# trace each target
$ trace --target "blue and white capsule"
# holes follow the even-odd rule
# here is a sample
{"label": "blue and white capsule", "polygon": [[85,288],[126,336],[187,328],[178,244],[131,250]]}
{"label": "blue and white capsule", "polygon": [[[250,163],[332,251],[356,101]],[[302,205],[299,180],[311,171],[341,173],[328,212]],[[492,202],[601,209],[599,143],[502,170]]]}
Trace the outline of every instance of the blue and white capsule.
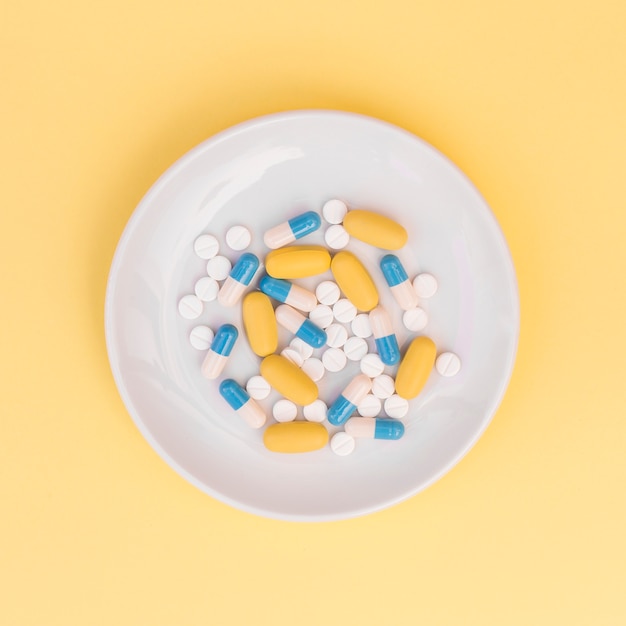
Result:
{"label": "blue and white capsule", "polygon": [[346,422],[355,411],[359,405],[372,388],[372,382],[370,378],[364,374],[360,374],[353,378],[337,399],[328,410],[327,415],[328,420],[332,425],[339,426]]}
{"label": "blue and white capsule", "polygon": [[223,324],[217,331],[201,367],[201,372],[204,377],[211,380],[219,377],[223,370],[237,340],[238,334],[236,327],[230,324]]}
{"label": "blue and white capsule", "polygon": [[301,311],[308,312],[312,311],[317,305],[317,299],[315,294],[297,285],[282,279],[278,279],[265,275],[260,281],[259,286],[260,290],[267,295],[279,301],[289,305]]}
{"label": "blue and white capsule", "polygon": [[346,422],[345,427],[345,432],[355,438],[368,438],[373,439],[396,440],[400,439],[404,435],[405,429],[401,421],[394,419],[367,417],[353,417]]}
{"label": "blue and white capsule", "polygon": [[418,296],[412,284],[409,280],[406,271],[398,257],[392,254],[386,254],[380,261],[380,266],[385,279],[398,305],[405,311],[417,307],[419,303]]}
{"label": "blue and white capsule", "polygon": [[380,306],[378,306],[369,313],[369,319],[377,350],[382,361],[386,365],[396,365],[400,360],[400,352],[398,342],[389,316],[385,309]]}
{"label": "blue and white capsule", "polygon": [[267,417],[258,403],[253,399],[249,395],[237,382],[231,379],[226,379],[219,385],[219,392],[226,401],[249,426],[256,429],[260,428],[265,424]]}
{"label": "blue and white capsule", "polygon": [[299,338],[314,348],[320,348],[326,343],[327,339],[326,332],[304,316],[294,308],[286,304],[282,304],[277,307],[275,313],[277,322],[282,326]]}
{"label": "blue and white capsule", "polygon": [[218,293],[218,302],[224,306],[231,307],[236,305],[239,301],[244,293],[246,288],[252,280],[259,266],[259,260],[253,253],[243,253],[233,267],[229,275],[224,282]]}
{"label": "blue and white capsule", "polygon": [[264,237],[264,242],[269,248],[274,249],[282,247],[319,229],[321,225],[321,219],[319,215],[312,211],[308,211],[276,226],[265,232]]}

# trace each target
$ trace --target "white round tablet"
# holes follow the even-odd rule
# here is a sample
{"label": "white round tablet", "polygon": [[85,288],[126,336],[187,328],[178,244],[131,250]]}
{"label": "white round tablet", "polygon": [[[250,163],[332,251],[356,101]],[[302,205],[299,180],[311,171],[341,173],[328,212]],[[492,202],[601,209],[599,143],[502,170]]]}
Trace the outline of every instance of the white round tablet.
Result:
{"label": "white round tablet", "polygon": [[343,430],[335,434],[331,439],[330,444],[331,450],[336,454],[340,456],[346,456],[350,454],[354,451],[356,443],[354,438]]}
{"label": "white round tablet", "polygon": [[249,229],[242,225],[235,225],[228,229],[225,238],[227,245],[233,250],[239,251],[247,248],[251,242],[251,234]]}
{"label": "white round tablet", "polygon": [[267,398],[271,391],[271,386],[261,375],[257,375],[251,377],[246,384],[246,390],[252,399],[261,400]]}
{"label": "white round tablet", "polygon": [[316,287],[315,293],[318,300],[321,304],[328,305],[332,305],[336,303],[340,297],[340,290],[337,284],[332,281],[323,281]]}
{"label": "white round tablet", "polygon": [[327,305],[319,304],[309,313],[309,319],[315,324],[321,328],[325,329],[332,323],[333,319],[333,313],[331,308]]}
{"label": "white round tablet", "polygon": [[400,419],[405,417],[407,415],[409,408],[409,402],[405,399],[396,394],[393,394],[384,401],[384,410],[388,417]]}
{"label": "white round tablet", "polygon": [[206,276],[199,279],[196,283],[194,289],[196,295],[201,301],[207,302],[215,300],[219,291],[219,285],[216,280],[208,276]]}
{"label": "white round tablet", "polygon": [[348,244],[350,240],[350,236],[343,226],[338,223],[327,228],[324,234],[324,239],[329,248],[337,250],[345,248]]}
{"label": "white round tablet", "polygon": [[360,361],[360,371],[372,379],[383,373],[385,367],[378,354],[373,353],[368,353]]}
{"label": "white round tablet", "polygon": [[322,210],[322,215],[326,221],[332,224],[341,224],[348,210],[347,205],[342,201],[338,199],[331,199],[324,204]]}
{"label": "white round tablet", "polygon": [[281,355],[285,358],[298,367],[301,367],[304,361],[303,357],[297,349],[293,348],[286,348],[281,351]]}
{"label": "white round tablet", "polygon": [[179,300],[178,309],[181,316],[186,319],[196,319],[202,314],[204,306],[201,300],[195,295],[186,295]]}
{"label": "white round tablet", "polygon": [[425,310],[420,307],[416,307],[403,312],[403,323],[406,328],[411,331],[419,331],[426,327],[428,323],[428,316]]}
{"label": "white round tablet", "polygon": [[439,374],[443,376],[450,377],[455,375],[461,370],[461,362],[459,357],[455,354],[451,352],[443,352],[436,358],[435,366]]}
{"label": "white round tablet", "polygon": [[207,264],[207,272],[210,277],[217,281],[224,280],[229,274],[232,268],[230,260],[223,256],[219,255],[210,259]]}
{"label": "white round tablet", "polygon": [[346,366],[347,358],[343,350],[336,348],[329,348],[322,354],[322,362],[326,370],[330,372],[337,372],[342,370]]}
{"label": "white round tablet", "polygon": [[272,413],[277,422],[289,422],[295,420],[297,413],[297,408],[296,404],[286,399],[281,399],[275,403],[272,409]]}
{"label": "white round tablet", "polygon": [[298,337],[294,337],[290,343],[290,347],[298,351],[304,360],[310,358],[313,353],[313,347],[309,344],[308,344]]}
{"label": "white round tablet", "polygon": [[371,394],[367,394],[363,400],[359,404],[357,408],[357,412],[364,417],[376,417],[380,414],[382,406],[381,400],[377,397]]}
{"label": "white round tablet", "polygon": [[193,328],[189,336],[190,343],[196,350],[208,350],[210,347],[214,337],[213,330],[207,326],[201,325]]}
{"label": "white round tablet", "polygon": [[368,345],[365,339],[358,337],[349,337],[343,347],[344,352],[349,360],[354,361],[360,361],[368,352]]}
{"label": "white round tablet", "polygon": [[332,348],[341,348],[345,343],[347,339],[348,335],[346,328],[340,324],[330,324],[326,329],[327,340],[326,344]]}
{"label": "white round tablet", "polygon": [[196,238],[194,242],[194,250],[198,257],[205,259],[213,258],[219,252],[219,242],[215,236],[207,234],[203,234]]}
{"label": "white round tablet", "polygon": [[372,332],[371,325],[369,319],[369,315],[365,313],[362,313],[357,315],[351,323],[351,328],[352,332],[355,336],[363,338],[367,338],[371,336]]}
{"label": "white round tablet", "polygon": [[357,309],[351,301],[345,298],[342,298],[333,305],[333,314],[335,319],[339,322],[348,323],[354,320],[357,313]]}
{"label": "white round tablet", "polygon": [[301,368],[304,373],[315,382],[317,382],[323,378],[325,372],[325,368],[323,363],[320,359],[315,357],[311,357],[304,361]]}
{"label": "white round tablet", "polygon": [[432,297],[437,292],[438,286],[436,278],[432,275],[428,273],[421,273],[416,276],[413,281],[413,286],[418,296],[425,299]]}
{"label": "white round tablet", "polygon": [[327,413],[327,406],[325,402],[321,399],[317,399],[312,403],[303,407],[303,414],[306,420],[314,422],[322,422],[326,419]]}
{"label": "white round tablet", "polygon": [[372,382],[372,394],[381,399],[389,398],[394,393],[395,387],[394,379],[390,376],[385,374],[382,374],[375,377]]}

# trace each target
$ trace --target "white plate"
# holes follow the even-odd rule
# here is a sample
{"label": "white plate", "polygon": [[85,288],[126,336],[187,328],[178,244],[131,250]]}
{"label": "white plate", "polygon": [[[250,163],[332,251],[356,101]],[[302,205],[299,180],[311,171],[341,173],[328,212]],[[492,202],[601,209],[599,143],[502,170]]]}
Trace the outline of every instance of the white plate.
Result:
{"label": "white plate", "polygon": [[[516,278],[506,243],[490,208],[465,176],[440,153],[408,132],[369,117],[333,111],[297,111],[258,118],[218,134],[189,152],[161,176],[135,210],[120,240],[110,271],[105,310],[107,347],[115,380],[127,409],[145,438],[165,461],[190,482],[217,499],[249,512],[279,519],[311,521],[343,519],[380,510],[416,494],[451,469],[475,443],[489,423],[505,391],[514,364],[519,328],[519,311]],[[204,355],[190,346],[188,334],[196,324],[218,325],[234,319],[240,324],[240,312],[211,303],[199,320],[187,321],[178,314],[177,302],[205,272],[206,263],[193,253],[193,240],[204,231],[215,234],[223,241],[227,227],[242,222],[255,233],[250,251],[265,256],[261,235],[266,229],[307,209],[320,210],[325,199],[342,198],[351,206],[374,209],[394,217],[409,230],[409,245],[399,253],[411,277],[419,271],[431,272],[439,281],[439,292],[424,304],[431,320],[425,330],[441,351],[458,353],[464,366],[455,378],[442,378],[434,370],[425,389],[411,404],[404,438],[397,442],[360,440],[353,455],[339,458],[329,448],[308,454],[281,455],[264,450],[261,431],[249,430],[219,395],[216,383],[203,379],[199,370]],[[349,247],[361,257],[379,285],[382,304],[392,310],[401,346],[411,335],[402,329],[401,316],[382,280],[376,264],[383,252],[355,241]],[[258,361],[241,337],[224,374],[244,382],[258,371]],[[323,383],[323,396],[333,398],[357,369],[349,369]],[[323,229],[304,242],[323,243]],[[239,253],[226,253],[233,261]]]}

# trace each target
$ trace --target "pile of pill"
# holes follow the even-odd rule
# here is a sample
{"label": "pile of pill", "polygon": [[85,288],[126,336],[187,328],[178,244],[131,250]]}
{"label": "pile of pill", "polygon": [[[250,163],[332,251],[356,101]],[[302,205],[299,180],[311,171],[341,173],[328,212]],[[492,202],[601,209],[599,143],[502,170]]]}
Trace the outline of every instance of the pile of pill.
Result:
{"label": "pile of pill", "polygon": [[[309,210],[264,232],[263,242],[270,250],[263,260],[264,272],[258,272],[262,261],[251,252],[243,252],[233,265],[226,256],[220,255],[220,240],[212,234],[202,234],[193,242],[196,255],[207,261],[207,274],[196,282],[193,294],[183,296],[178,303],[179,314],[189,320],[200,318],[206,303],[216,300],[222,307],[231,308],[241,304],[243,328],[227,322],[214,331],[204,324],[192,328],[189,337],[192,347],[206,352],[200,371],[209,380],[222,379],[218,389],[226,404],[251,428],[263,429],[263,445],[272,452],[290,453],[311,452],[329,444],[329,430],[335,431],[330,441],[331,450],[341,456],[352,453],[359,438],[397,440],[405,434],[402,419],[409,413],[410,403],[423,389],[434,367],[443,376],[455,376],[462,366],[459,357],[450,351],[437,354],[434,342],[425,335],[414,336],[401,351],[389,312],[380,305],[377,287],[369,272],[355,254],[344,249],[352,238],[369,245],[379,254],[378,267],[401,313],[405,328],[413,333],[425,329],[429,318],[419,302],[435,295],[438,285],[435,276],[421,272],[411,281],[399,257],[392,253],[406,246],[409,235],[404,227],[384,215],[367,210],[351,209],[342,201],[334,198],[323,205],[321,215]],[[234,372],[228,372],[228,360],[242,333],[259,361],[259,372],[246,381],[236,380]],[[318,383],[329,373],[341,372],[350,361],[358,364],[359,371],[339,394],[322,400]],[[231,250],[242,251],[249,247],[253,237],[247,226],[235,225],[225,233],[225,243]],[[321,228],[324,221],[327,225],[324,235],[325,245],[292,245]],[[312,291],[294,281],[324,274],[330,271],[334,280],[321,280]],[[279,351],[279,326],[291,335],[290,343]],[[269,410],[263,404],[273,390],[282,396]],[[304,420],[296,419],[301,406]],[[267,426],[270,412],[274,422]]]}

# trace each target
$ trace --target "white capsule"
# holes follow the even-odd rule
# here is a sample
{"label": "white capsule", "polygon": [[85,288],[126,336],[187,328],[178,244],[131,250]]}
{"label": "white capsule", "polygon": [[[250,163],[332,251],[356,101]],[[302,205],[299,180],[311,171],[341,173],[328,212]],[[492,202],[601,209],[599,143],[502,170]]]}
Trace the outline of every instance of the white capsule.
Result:
{"label": "white capsule", "polygon": [[349,323],[355,319],[357,312],[355,305],[344,297],[336,302],[333,307],[333,313],[334,317],[338,322],[345,323]]}
{"label": "white capsule", "polygon": [[208,350],[210,347],[214,337],[214,333],[210,327],[202,325],[193,328],[190,334],[189,339],[192,346],[193,347],[198,350]]}
{"label": "white capsule", "polygon": [[341,393],[343,397],[355,406],[358,406],[364,399],[370,391],[372,387],[372,381],[365,374],[359,374],[354,377]]}
{"label": "white capsule", "polygon": [[204,306],[201,300],[195,295],[186,295],[179,300],[178,307],[179,312],[182,317],[189,320],[198,318],[202,314]]}
{"label": "white capsule", "polygon": [[339,324],[332,324],[326,328],[327,342],[326,340],[327,345],[333,348],[341,348],[345,343],[347,339],[348,335],[347,331],[345,327]]}
{"label": "white capsule", "polygon": [[372,336],[372,331],[369,319],[369,315],[366,313],[362,313],[357,315],[351,323],[351,329],[353,334],[358,337],[365,338]]}
{"label": "white capsule", "polygon": [[302,314],[291,307],[291,306],[282,304],[278,306],[275,311],[276,319],[278,323],[290,332],[295,334],[300,328],[305,318]]}
{"label": "white capsule", "polygon": [[248,287],[248,286],[234,279],[230,276],[228,276],[222,285],[218,293],[218,301],[222,306],[229,307],[233,307],[238,303]]}
{"label": "white capsule", "polygon": [[368,353],[360,360],[360,371],[373,379],[383,373],[385,367],[378,354]]}
{"label": "white capsule", "polygon": [[229,357],[224,355],[221,355],[209,350],[201,366],[201,372],[204,377],[210,380],[213,380],[219,377],[224,369]]}
{"label": "white capsule", "polygon": [[261,375],[251,376],[246,385],[246,390],[250,397],[256,400],[261,400],[267,398],[271,392],[271,388],[268,382]]}
{"label": "white capsule", "polygon": [[368,352],[368,345],[364,338],[356,337],[349,337],[344,345],[343,349],[348,359],[352,361],[360,361]]}
{"label": "white capsule", "polygon": [[304,373],[315,382],[317,382],[322,379],[325,373],[325,367],[322,361],[316,357],[312,357],[305,360],[304,361],[301,368]]}
{"label": "white capsule", "polygon": [[451,352],[444,352],[437,357],[435,364],[435,366],[439,374],[443,376],[450,377],[455,375],[461,370],[461,362],[459,357],[455,354]]}
{"label": "white capsule", "polygon": [[417,295],[411,283],[407,279],[407,281],[391,287],[390,288],[391,293],[402,310],[408,310],[418,306],[419,300]]}
{"label": "white capsule", "polygon": [[196,295],[201,301],[207,302],[215,300],[219,291],[219,286],[216,280],[208,276],[206,276],[199,279],[196,283],[194,289]]}
{"label": "white capsule", "polygon": [[300,352],[294,348],[286,348],[281,351],[281,355],[294,364],[298,367],[302,367],[304,360]]}
{"label": "white capsule", "polygon": [[335,224],[326,229],[324,235],[324,239],[329,248],[336,250],[342,249],[346,247],[350,240],[350,236],[343,226],[339,224]]}
{"label": "white capsule", "polygon": [[393,394],[384,401],[384,408],[385,412],[388,417],[400,419],[405,417],[408,413],[409,407],[409,402],[405,399],[396,394]]}
{"label": "white capsule", "polygon": [[219,242],[215,236],[207,234],[203,234],[196,238],[194,242],[194,249],[197,256],[203,259],[209,259],[214,257],[219,252]]}
{"label": "white capsule", "polygon": [[289,422],[295,420],[297,413],[297,408],[296,404],[286,399],[280,399],[273,405],[272,412],[274,417],[277,422]]}
{"label": "white capsule", "polygon": [[438,283],[436,279],[433,275],[426,273],[418,274],[413,281],[413,287],[418,296],[418,297],[426,299],[431,297],[438,291]]}
{"label": "white capsule", "polygon": [[212,278],[218,281],[226,279],[232,269],[232,265],[228,258],[218,255],[210,259],[207,264],[207,274]]}
{"label": "white capsule", "polygon": [[315,294],[295,284],[292,284],[286,303],[301,311],[309,313],[317,306],[317,299]]}
{"label": "white capsule", "polygon": [[242,225],[236,225],[228,229],[225,238],[227,245],[233,250],[239,251],[247,248],[251,242],[251,234],[249,229]]}
{"label": "white capsule", "polygon": [[237,410],[237,414],[252,428],[257,429],[262,427],[265,423],[267,418],[264,411],[256,401],[251,397],[244,405]]}
{"label": "white capsule", "polygon": [[308,344],[298,337],[294,337],[290,342],[289,346],[294,349],[298,351],[303,360],[311,358],[314,348],[309,344]]}
{"label": "white capsule", "polygon": [[372,394],[367,394],[363,400],[357,405],[357,411],[361,416],[366,417],[375,417],[379,415],[381,411],[382,403],[380,399]]}
{"label": "white capsule", "polygon": [[372,382],[372,393],[377,397],[381,399],[389,398],[394,393],[395,387],[394,379],[390,376],[385,374],[382,374],[375,377]]}
{"label": "white capsule", "polygon": [[321,328],[325,329],[331,324],[333,320],[333,316],[332,309],[326,305],[320,304],[315,307],[309,314],[309,319],[315,324]]}
{"label": "white capsule", "polygon": [[347,358],[343,350],[336,348],[329,348],[322,354],[322,362],[326,370],[330,372],[337,372],[342,370],[346,366]]}
{"label": "white capsule", "polygon": [[318,422],[318,423],[322,422],[326,419],[327,407],[326,403],[322,399],[317,399],[312,403],[303,407],[303,413],[304,417],[307,421]]}
{"label": "white capsule", "polygon": [[403,314],[403,325],[409,330],[415,332],[422,330],[428,325],[428,316],[425,310],[419,307],[407,310]]}
{"label": "white capsule", "polygon": [[322,215],[326,221],[332,224],[341,224],[348,210],[347,205],[342,201],[338,199],[331,199],[324,204],[322,210]]}
{"label": "white capsule", "polygon": [[340,290],[337,284],[332,281],[323,281],[316,287],[315,294],[320,303],[326,305],[333,305],[340,299]]}
{"label": "white capsule", "polygon": [[334,434],[330,442],[330,446],[332,451],[339,456],[346,456],[350,454],[354,451],[356,443],[355,438],[343,431],[341,431]]}

